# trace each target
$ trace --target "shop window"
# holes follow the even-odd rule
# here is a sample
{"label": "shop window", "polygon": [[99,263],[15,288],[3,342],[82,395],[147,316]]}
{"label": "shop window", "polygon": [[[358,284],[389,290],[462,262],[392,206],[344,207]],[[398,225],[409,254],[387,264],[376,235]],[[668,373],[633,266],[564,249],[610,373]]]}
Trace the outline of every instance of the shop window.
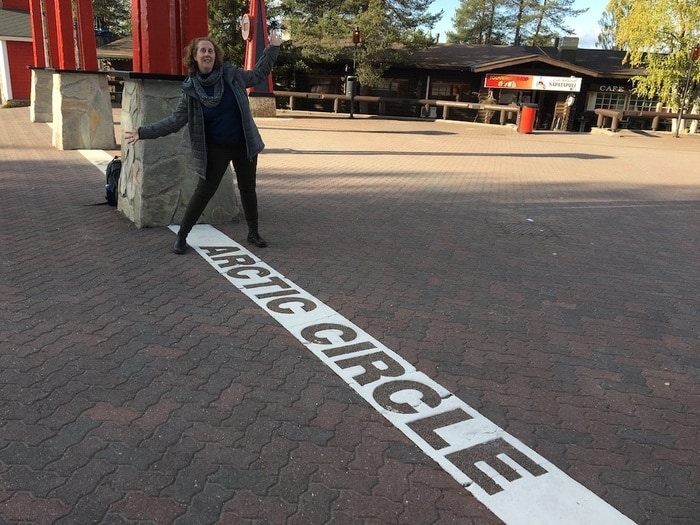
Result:
{"label": "shop window", "polygon": [[452,84],[436,82],[431,85],[431,98],[436,99],[449,99],[453,98],[452,93]]}
{"label": "shop window", "polygon": [[498,104],[505,105],[513,104],[518,102],[518,92],[511,90],[499,89],[501,90],[497,90]]}
{"label": "shop window", "polygon": [[593,108],[589,109],[607,109],[622,110],[626,109],[627,94],[621,93],[606,93],[596,93],[593,102]]}
{"label": "shop window", "polygon": [[630,110],[635,111],[655,111],[658,106],[658,101],[650,100],[638,97],[633,94],[627,93],[590,93],[587,100],[587,110],[592,111],[596,109]]}
{"label": "shop window", "polygon": [[309,91],[313,93],[322,93],[335,94],[340,93],[340,87],[337,77],[328,75],[309,75]]}
{"label": "shop window", "polygon": [[382,79],[376,86],[372,88],[372,95],[380,96],[408,97],[408,80],[402,79]]}
{"label": "shop window", "polygon": [[628,109],[638,111],[656,111],[658,103],[657,101],[642,99],[636,97],[633,94],[630,98]]}

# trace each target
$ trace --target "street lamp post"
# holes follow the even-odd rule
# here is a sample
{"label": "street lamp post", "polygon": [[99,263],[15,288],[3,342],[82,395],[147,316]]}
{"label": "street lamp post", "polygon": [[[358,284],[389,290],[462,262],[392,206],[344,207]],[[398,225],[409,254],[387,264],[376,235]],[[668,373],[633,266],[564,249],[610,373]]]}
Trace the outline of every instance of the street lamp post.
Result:
{"label": "street lamp post", "polygon": [[686,82],[682,95],[677,123],[674,135],[675,139],[679,137],[680,128],[682,124],[682,119],[684,110],[685,100],[687,96],[692,75],[693,68],[695,63],[700,57],[700,45],[695,45],[690,52],[690,62],[687,75]]}
{"label": "street lamp post", "polygon": [[361,41],[360,29],[357,26],[353,31],[353,42],[354,46],[353,61],[353,67],[352,76],[347,77],[346,90],[350,90],[350,118],[354,118],[354,101],[357,79],[356,73],[357,51],[358,46]]}

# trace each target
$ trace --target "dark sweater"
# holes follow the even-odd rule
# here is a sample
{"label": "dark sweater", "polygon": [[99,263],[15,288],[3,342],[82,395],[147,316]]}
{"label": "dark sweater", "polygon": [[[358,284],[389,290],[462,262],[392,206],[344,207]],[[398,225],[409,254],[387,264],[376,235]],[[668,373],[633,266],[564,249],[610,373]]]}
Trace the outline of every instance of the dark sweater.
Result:
{"label": "dark sweater", "polygon": [[[223,81],[224,87],[222,98],[218,106],[213,108],[202,106],[204,115],[205,133],[206,140],[208,144],[240,144],[244,143],[245,139],[243,132],[241,113],[234,95],[231,89],[227,83]],[[208,95],[213,95],[214,87],[204,87]]]}

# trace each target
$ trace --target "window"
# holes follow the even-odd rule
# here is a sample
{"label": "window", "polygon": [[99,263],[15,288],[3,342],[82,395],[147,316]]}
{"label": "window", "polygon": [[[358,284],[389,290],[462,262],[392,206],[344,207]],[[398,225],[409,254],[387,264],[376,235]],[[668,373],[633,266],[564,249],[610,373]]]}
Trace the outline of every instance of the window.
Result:
{"label": "window", "polygon": [[328,75],[309,75],[308,79],[309,83],[309,91],[315,93],[340,93],[340,87],[337,77]]}
{"label": "window", "polygon": [[407,92],[408,80],[404,79],[381,79],[372,89],[372,95],[379,96],[407,97]]}
{"label": "window", "polygon": [[592,111],[596,109],[631,110],[634,111],[656,111],[658,101],[644,99],[630,93],[593,92],[595,93],[589,93],[587,102],[587,110]]}
{"label": "window", "polygon": [[596,93],[593,109],[607,109],[624,110],[626,105],[627,94],[621,93],[609,93]]}
{"label": "window", "polygon": [[431,98],[438,99],[447,99],[452,98],[452,84],[443,83],[439,82],[434,82],[431,87]]}
{"label": "window", "polygon": [[635,95],[631,95],[628,107],[629,110],[644,111],[656,111],[657,106],[658,102],[656,101],[637,98]]}

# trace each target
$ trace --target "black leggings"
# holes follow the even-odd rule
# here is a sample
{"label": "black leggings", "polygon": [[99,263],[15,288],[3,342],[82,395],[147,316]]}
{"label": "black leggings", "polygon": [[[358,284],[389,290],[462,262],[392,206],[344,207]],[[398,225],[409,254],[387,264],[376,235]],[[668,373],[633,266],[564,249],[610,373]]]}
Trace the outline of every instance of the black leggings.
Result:
{"label": "black leggings", "polygon": [[245,144],[239,145],[209,145],[207,153],[207,170],[205,179],[200,179],[186,210],[180,226],[179,235],[186,237],[198,220],[218,188],[230,162],[232,162],[235,171],[243,209],[250,233],[258,233],[258,218],[256,188],[257,155],[248,160]]}

